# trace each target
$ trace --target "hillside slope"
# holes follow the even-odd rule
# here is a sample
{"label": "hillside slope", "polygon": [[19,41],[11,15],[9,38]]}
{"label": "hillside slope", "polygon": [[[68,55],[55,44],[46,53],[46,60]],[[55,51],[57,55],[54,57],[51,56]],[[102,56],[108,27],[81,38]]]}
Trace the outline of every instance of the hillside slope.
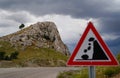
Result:
{"label": "hillside slope", "polygon": [[38,23],[31,25],[30,26],[23,29],[12,34],[10,34],[6,36],[0,37],[0,52],[4,52],[7,54],[4,54],[8,56],[13,52],[19,52],[18,59],[15,59],[11,61],[7,61],[1,60],[0,63],[0,67],[4,67],[21,66],[54,66],[65,66],[65,64],[67,60],[68,54],[69,56],[69,51],[67,47],[62,41],[60,37],[59,33],[56,26],[53,22],[38,22]]}

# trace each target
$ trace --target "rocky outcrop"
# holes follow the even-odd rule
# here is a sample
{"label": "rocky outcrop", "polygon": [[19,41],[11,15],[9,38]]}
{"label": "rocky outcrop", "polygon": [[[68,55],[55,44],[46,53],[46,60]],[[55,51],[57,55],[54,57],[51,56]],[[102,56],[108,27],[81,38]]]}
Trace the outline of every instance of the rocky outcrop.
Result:
{"label": "rocky outcrop", "polygon": [[15,33],[5,36],[0,38],[0,40],[9,41],[12,45],[12,46],[16,47],[18,46],[22,46],[23,49],[27,48],[25,47],[33,46],[37,48],[50,48],[55,49],[55,50],[60,52],[66,55],[69,55],[69,51],[67,47],[62,41],[60,37],[59,33],[56,26],[53,22],[38,22],[38,23],[31,25],[30,26],[19,31]]}

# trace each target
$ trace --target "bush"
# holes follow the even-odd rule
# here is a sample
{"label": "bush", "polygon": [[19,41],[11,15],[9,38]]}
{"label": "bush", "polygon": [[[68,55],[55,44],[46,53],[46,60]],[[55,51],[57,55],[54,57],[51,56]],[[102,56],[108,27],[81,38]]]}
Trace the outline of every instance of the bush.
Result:
{"label": "bush", "polygon": [[110,77],[119,73],[120,71],[120,67],[109,67],[104,71],[104,75],[108,76],[109,77]]}
{"label": "bush", "polygon": [[6,55],[4,59],[5,60],[11,60],[10,57],[10,55]]}
{"label": "bush", "polygon": [[106,77],[110,77],[114,74],[114,70],[112,69],[107,69],[104,73],[104,75],[108,76]]}
{"label": "bush", "polygon": [[71,72],[65,72],[61,73],[56,77],[59,78],[73,78],[71,77],[73,74],[73,72],[69,71]]}
{"label": "bush", "polygon": [[120,54],[118,54],[117,57],[118,62],[120,63]]}
{"label": "bush", "polygon": [[17,57],[19,53],[17,52],[13,52],[12,54],[11,52],[10,59],[17,59]]}
{"label": "bush", "polygon": [[88,74],[88,70],[86,68],[82,70],[72,70],[63,72],[58,75],[57,78],[88,78],[89,77]]}
{"label": "bush", "polygon": [[22,23],[19,27],[19,29],[21,29],[25,27],[24,23],[23,25]]}
{"label": "bush", "polygon": [[14,52],[9,55],[4,55],[7,53],[4,52],[0,52],[0,60],[10,60],[17,59],[19,53],[18,52]]}
{"label": "bush", "polygon": [[5,54],[5,52],[0,52],[0,60],[4,60]]}

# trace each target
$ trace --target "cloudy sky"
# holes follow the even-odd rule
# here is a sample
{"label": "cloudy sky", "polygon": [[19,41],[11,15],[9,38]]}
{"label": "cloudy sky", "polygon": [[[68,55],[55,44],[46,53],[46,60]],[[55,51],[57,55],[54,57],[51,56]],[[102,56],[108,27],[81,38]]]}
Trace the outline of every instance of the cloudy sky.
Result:
{"label": "cloudy sky", "polygon": [[87,25],[89,21],[92,21],[94,25],[112,51],[115,54],[119,52],[120,52],[120,0],[0,0],[0,36],[3,36],[7,34],[12,33],[19,30],[18,26],[22,23],[23,23],[27,26],[29,26],[29,25],[37,22],[48,21],[53,21],[57,26],[63,41],[67,44],[71,52],[73,51],[73,49],[80,38]]}

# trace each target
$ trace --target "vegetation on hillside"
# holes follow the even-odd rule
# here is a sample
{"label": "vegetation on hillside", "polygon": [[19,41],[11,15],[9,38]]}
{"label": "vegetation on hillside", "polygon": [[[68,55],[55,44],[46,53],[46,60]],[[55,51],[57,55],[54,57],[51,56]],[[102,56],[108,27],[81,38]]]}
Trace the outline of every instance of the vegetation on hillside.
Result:
{"label": "vegetation on hillside", "polygon": [[19,26],[19,29],[23,29],[25,26],[26,25],[22,24]]}
{"label": "vegetation on hillside", "polygon": [[[98,66],[97,68],[96,66],[96,77],[99,78],[111,78],[119,73],[120,73],[120,66],[114,66],[110,67],[112,66],[108,67],[102,67]],[[72,70],[60,73],[57,78],[88,78],[88,68],[87,67],[83,67],[83,70]],[[118,54],[117,57],[119,64],[120,62],[120,54]]]}
{"label": "vegetation on hillside", "polygon": [[24,51],[20,52],[20,53],[18,57],[19,58],[13,61],[13,62],[17,64],[18,65],[23,66],[21,67],[30,66],[65,66],[66,64],[67,58],[68,57],[59,52],[54,51],[56,50],[45,48],[35,48],[37,49],[33,48],[28,48]]}
{"label": "vegetation on hillside", "polygon": [[[25,67],[32,66],[30,67],[46,66],[66,66],[66,62],[68,58],[68,57],[61,53],[54,50],[55,49],[44,48],[40,48],[32,46],[26,47],[23,51],[22,46],[15,47],[10,44],[9,42],[1,41],[0,42],[0,54],[1,52],[0,56],[2,56],[0,62],[0,67]],[[12,59],[11,60],[7,60],[7,62],[5,58],[6,56],[10,56],[8,57]],[[17,51],[18,53],[18,54],[16,53]]]}
{"label": "vegetation on hillside", "polygon": [[18,57],[19,52],[18,54],[18,52],[14,52],[8,55],[6,55],[6,52],[0,52],[0,60],[11,60],[19,58]]}

